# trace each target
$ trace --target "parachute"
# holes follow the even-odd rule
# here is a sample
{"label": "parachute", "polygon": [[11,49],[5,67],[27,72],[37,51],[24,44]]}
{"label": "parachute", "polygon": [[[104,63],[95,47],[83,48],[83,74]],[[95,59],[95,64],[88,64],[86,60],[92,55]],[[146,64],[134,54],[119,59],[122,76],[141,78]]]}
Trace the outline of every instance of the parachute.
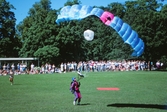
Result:
{"label": "parachute", "polygon": [[[85,5],[81,5],[75,4],[77,5],[67,6],[63,7],[60,11],[60,13],[57,18],[56,21],[57,25],[58,24],[62,22],[74,20],[81,20],[89,16],[93,15],[98,17],[105,25],[109,26],[115,30],[120,36],[124,42],[130,45],[134,51],[132,54],[132,56],[136,56],[137,57],[141,56],[144,51],[144,47],[145,47],[143,40],[140,38],[139,37],[136,31],[133,30],[127,23],[123,22],[123,20],[111,13],[107,11],[105,11],[99,8],[94,8],[90,6]],[[89,39],[91,40],[90,37]],[[85,39],[87,39],[86,37]]]}

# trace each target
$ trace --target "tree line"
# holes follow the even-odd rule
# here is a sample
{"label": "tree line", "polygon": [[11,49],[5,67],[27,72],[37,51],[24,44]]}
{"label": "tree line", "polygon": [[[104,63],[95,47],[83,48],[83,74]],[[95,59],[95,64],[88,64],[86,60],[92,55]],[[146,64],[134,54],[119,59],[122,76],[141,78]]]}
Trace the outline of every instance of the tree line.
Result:
{"label": "tree line", "polygon": [[[51,9],[51,0],[40,0],[40,2],[35,2],[33,6],[29,9],[28,16],[22,20],[23,21],[16,25],[16,21],[15,14],[10,10],[15,9],[14,6],[5,0],[0,0],[0,57],[38,57],[41,63],[53,63],[57,64],[62,62],[96,60],[107,60],[130,59],[138,59],[147,60],[155,62],[158,60],[165,62],[167,62],[167,53],[165,49],[167,46],[167,4],[163,5],[162,3],[155,0],[145,0],[127,1],[124,3],[112,2],[105,7],[103,6],[98,6],[98,8],[108,11],[121,18],[125,22],[129,24],[138,34],[145,44],[145,49],[143,54],[139,57],[132,57],[131,54],[133,50],[128,44],[125,44],[118,34],[111,28],[103,24],[100,19],[94,16],[90,16],[86,18],[81,21],[74,20],[69,22],[64,22],[59,25],[55,22],[61,8],[59,9]],[[83,36],[83,32],[88,29],[95,31],[94,41],[86,41]],[[63,6],[78,4],[82,4],[82,2],[78,0],[68,0]]]}

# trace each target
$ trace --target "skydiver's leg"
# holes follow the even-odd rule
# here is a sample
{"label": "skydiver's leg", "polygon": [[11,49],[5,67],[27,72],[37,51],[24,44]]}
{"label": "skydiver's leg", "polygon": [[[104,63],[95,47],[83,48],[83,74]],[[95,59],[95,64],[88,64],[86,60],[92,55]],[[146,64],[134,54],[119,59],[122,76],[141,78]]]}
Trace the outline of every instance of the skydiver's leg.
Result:
{"label": "skydiver's leg", "polygon": [[78,105],[80,105],[81,99],[81,93],[79,92],[77,93],[78,97]]}
{"label": "skydiver's leg", "polygon": [[78,96],[76,90],[74,93],[74,98],[73,105],[75,105],[77,100],[78,100]]}

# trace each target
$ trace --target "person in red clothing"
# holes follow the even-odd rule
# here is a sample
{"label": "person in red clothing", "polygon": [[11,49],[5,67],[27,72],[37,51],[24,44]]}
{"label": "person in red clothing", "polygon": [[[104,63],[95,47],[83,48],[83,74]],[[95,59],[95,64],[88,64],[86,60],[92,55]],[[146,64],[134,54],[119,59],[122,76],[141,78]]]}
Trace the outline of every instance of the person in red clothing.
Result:
{"label": "person in red clothing", "polygon": [[9,75],[10,73],[9,80],[12,86],[13,84],[14,77],[14,73],[11,69],[10,71]]}
{"label": "person in red clothing", "polygon": [[77,100],[78,101],[78,105],[80,105],[81,99],[81,93],[79,89],[80,85],[80,82],[77,81],[75,77],[73,78],[72,79],[72,80],[70,88],[71,92],[73,93],[75,97],[73,103],[73,105],[76,105]]}

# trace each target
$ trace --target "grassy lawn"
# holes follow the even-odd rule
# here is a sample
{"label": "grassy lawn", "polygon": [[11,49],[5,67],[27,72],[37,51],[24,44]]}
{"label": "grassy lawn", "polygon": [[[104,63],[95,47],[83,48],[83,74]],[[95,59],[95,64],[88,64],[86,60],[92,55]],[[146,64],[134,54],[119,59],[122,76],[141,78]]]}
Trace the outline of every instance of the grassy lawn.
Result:
{"label": "grassy lawn", "polygon": [[[0,111],[3,112],[162,112],[167,111],[164,106],[167,105],[167,72],[161,72],[151,71],[153,72],[145,71],[132,71],[130,72],[91,72],[86,74],[86,77],[80,80],[81,85],[80,89],[82,94],[82,98],[81,105],[74,106],[72,102],[74,98],[73,94],[69,91],[69,87],[72,77],[77,77],[77,73],[73,72],[69,73],[55,74],[49,74],[27,75],[19,75],[14,77],[14,85],[10,85],[8,78],[10,76],[0,76]],[[96,89],[99,87],[113,87],[121,89],[117,91],[100,91]]]}

